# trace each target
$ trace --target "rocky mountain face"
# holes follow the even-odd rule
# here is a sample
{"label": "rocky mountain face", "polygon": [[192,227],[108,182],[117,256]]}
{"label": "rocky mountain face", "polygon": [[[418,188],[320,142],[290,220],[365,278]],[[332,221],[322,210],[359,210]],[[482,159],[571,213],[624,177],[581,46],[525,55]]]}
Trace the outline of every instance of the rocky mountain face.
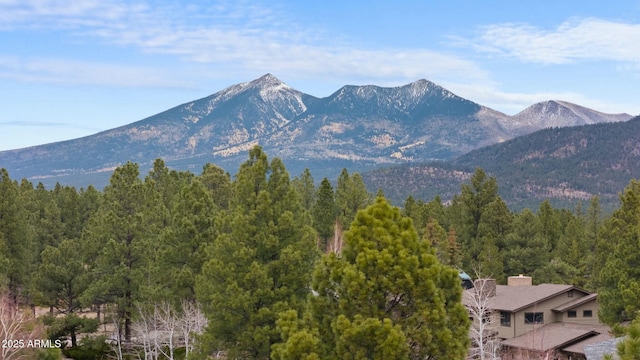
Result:
{"label": "rocky mountain face", "polygon": [[139,163],[143,172],[149,169],[156,158],[163,158],[169,167],[198,172],[206,162],[215,163],[233,174],[246,156],[246,150],[257,144],[263,146],[269,155],[282,157],[291,173],[296,174],[308,166],[316,177],[335,177],[342,167],[360,171],[385,165],[451,159],[483,146],[498,143],[545,127],[625,120],[629,115],[608,115],[564,102],[550,102],[546,105],[537,104],[515,116],[509,116],[462,98],[429,81],[420,80],[401,87],[387,88],[375,86],[345,86],[326,98],[316,98],[293,89],[268,73],[256,80],[231,86],[208,97],[184,104],[134,123],[83,138],[22,149],[0,152],[0,166],[8,169],[12,178],[28,178],[50,186],[58,182],[77,186],[104,185],[114,168],[129,160]]}

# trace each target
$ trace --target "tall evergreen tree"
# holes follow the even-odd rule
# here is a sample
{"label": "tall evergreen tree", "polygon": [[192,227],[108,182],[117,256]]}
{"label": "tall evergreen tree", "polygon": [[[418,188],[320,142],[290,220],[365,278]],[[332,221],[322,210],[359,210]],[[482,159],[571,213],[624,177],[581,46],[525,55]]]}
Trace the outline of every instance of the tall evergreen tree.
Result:
{"label": "tall evergreen tree", "polygon": [[298,193],[301,199],[303,208],[311,213],[316,197],[316,191],[313,177],[309,169],[307,167],[300,176],[296,176],[292,181],[292,185]]}
{"label": "tall evergreen tree", "polygon": [[312,286],[317,295],[310,297],[310,312],[311,321],[298,323],[302,336],[290,335],[287,341],[274,346],[275,359],[285,359],[286,350],[295,346],[294,341],[304,335],[309,345],[301,358],[338,359],[384,359],[391,358],[428,359],[464,359],[467,353],[469,324],[468,315],[461,302],[462,289],[457,270],[440,264],[428,242],[420,241],[410,219],[402,216],[399,210],[389,205],[384,198],[377,198],[374,204],[358,213],[350,229],[345,234],[345,246],[341,257],[333,253],[324,255],[314,272]]}
{"label": "tall evergreen tree", "polygon": [[16,306],[22,296],[27,295],[29,280],[29,275],[34,259],[31,252],[34,245],[30,236],[28,225],[28,215],[25,210],[25,203],[22,197],[17,183],[11,180],[6,169],[2,168],[0,171],[0,240],[3,241],[5,250],[5,262],[8,266],[5,270],[7,286],[12,300]]}
{"label": "tall evergreen tree", "polygon": [[326,176],[322,181],[317,191],[315,203],[313,207],[313,225],[321,240],[321,250],[326,251],[329,241],[334,234],[334,229],[336,217],[336,208],[334,198],[334,193],[333,188]]}
{"label": "tall evergreen tree", "polygon": [[356,214],[359,210],[363,209],[371,203],[371,196],[368,192],[360,174],[356,173],[352,175],[349,175],[347,170],[344,168],[338,178],[336,190],[336,204],[339,214],[338,218],[343,229],[348,229]]}
{"label": "tall evergreen tree", "polygon": [[92,271],[94,278],[84,297],[90,301],[97,299],[117,304],[117,318],[121,319],[125,341],[131,341],[131,328],[134,311],[134,304],[138,301],[149,300],[144,292],[152,288],[157,280],[152,277],[156,270],[154,260],[151,256],[151,250],[156,247],[161,224],[158,220],[158,214],[163,214],[163,210],[158,210],[158,206],[162,204],[162,200],[155,191],[150,191],[139,178],[138,164],[128,162],[114,171],[109,184],[105,189],[103,206],[94,214],[88,225],[85,240],[97,254]]}
{"label": "tall evergreen tree", "polygon": [[602,224],[601,240],[597,242],[595,264],[595,282],[600,308],[599,314],[601,321],[611,325],[624,321],[631,321],[640,310],[640,247],[640,181],[632,180],[621,195],[621,206]]}
{"label": "tall evergreen tree", "polygon": [[201,181],[210,192],[213,200],[218,209],[225,210],[228,208],[232,196],[231,183],[231,176],[221,168],[212,164],[208,163],[204,165],[201,175],[199,177]]}
{"label": "tall evergreen tree", "polygon": [[164,281],[166,285],[164,299],[178,305],[182,300],[195,301],[195,279],[200,272],[206,259],[206,249],[216,235],[215,219],[217,215],[217,209],[214,203],[210,192],[199,179],[195,179],[187,186],[183,188],[173,207],[173,217],[171,225],[163,232],[160,262],[163,267]]}
{"label": "tall evergreen tree", "polygon": [[513,231],[505,238],[505,249],[503,253],[505,271],[507,275],[522,274],[532,274],[535,270],[543,267],[550,259],[550,254],[547,243],[540,230],[540,224],[536,215],[530,209],[525,209],[515,217],[513,225]]}
{"label": "tall evergreen tree", "polygon": [[[461,195],[454,198],[454,202],[449,211],[455,213],[450,217],[451,221],[457,232],[458,238],[464,250],[463,266],[470,269],[474,264],[478,262],[478,255],[482,251],[483,223],[485,224],[485,231],[490,231],[491,227],[500,227],[505,225],[493,225],[492,222],[502,222],[505,220],[500,217],[505,215],[500,202],[494,203],[498,198],[498,193],[497,180],[493,177],[488,177],[481,168],[477,168],[469,183],[461,185]],[[497,215],[495,219],[486,219],[490,206],[493,202],[494,206],[493,212]]]}
{"label": "tall evergreen tree", "polygon": [[[89,285],[89,277],[79,249],[78,240],[65,240],[56,247],[48,245],[42,253],[42,261],[35,275],[35,285],[37,293],[41,298],[42,302],[56,309],[58,314],[63,314],[67,316],[76,312],[82,308],[80,298]],[[78,320],[77,325],[67,329],[73,347],[77,344],[76,333],[81,324]]]}
{"label": "tall evergreen tree", "polygon": [[548,200],[545,200],[540,204],[537,216],[540,222],[542,234],[550,251],[555,251],[562,233],[562,228],[558,214],[553,208]]}
{"label": "tall evergreen tree", "polygon": [[204,355],[223,348],[231,358],[269,359],[270,346],[281,338],[275,324],[277,314],[287,309],[301,309],[308,294],[308,286],[317,251],[315,244],[316,235],[311,225],[310,217],[302,209],[300,199],[291,185],[282,161],[276,158],[270,163],[260,147],[254,147],[249,153],[249,159],[242,164],[233,184],[233,196],[228,214],[221,222],[228,225],[212,244],[206,253],[209,257],[196,281],[196,294],[209,321],[202,350]]}

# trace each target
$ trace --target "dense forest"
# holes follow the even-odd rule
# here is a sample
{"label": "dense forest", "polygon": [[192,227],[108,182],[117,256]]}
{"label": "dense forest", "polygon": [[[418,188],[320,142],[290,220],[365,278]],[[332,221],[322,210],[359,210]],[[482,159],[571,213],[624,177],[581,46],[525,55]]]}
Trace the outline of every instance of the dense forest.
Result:
{"label": "dense forest", "polygon": [[401,209],[389,205],[382,192],[369,194],[360,175],[344,169],[334,184],[326,178],[317,183],[308,170],[291,179],[281,159],[269,159],[260,147],[254,147],[234,177],[215,165],[206,164],[200,174],[170,170],[158,159],[149,173],[141,177],[137,163],[126,163],[115,170],[108,185],[101,191],[92,187],[80,189],[58,185],[52,189],[11,178],[5,169],[0,170],[0,258],[2,339],[16,340],[31,337],[50,340],[53,346],[37,347],[3,343],[3,360],[27,354],[28,358],[59,359],[62,354],[73,359],[93,359],[106,354],[116,358],[203,359],[212,356],[245,359],[333,359],[352,358],[463,359],[468,349],[468,317],[462,304],[459,270],[505,283],[507,275],[530,274],[536,283],[568,283],[599,293],[600,319],[611,326],[632,320],[640,308],[640,182],[632,181],[620,196],[620,207],[604,217],[597,196],[569,211],[544,201],[536,208],[512,212],[498,194],[497,180],[478,168],[446,205],[437,197],[427,202],[408,197]]}

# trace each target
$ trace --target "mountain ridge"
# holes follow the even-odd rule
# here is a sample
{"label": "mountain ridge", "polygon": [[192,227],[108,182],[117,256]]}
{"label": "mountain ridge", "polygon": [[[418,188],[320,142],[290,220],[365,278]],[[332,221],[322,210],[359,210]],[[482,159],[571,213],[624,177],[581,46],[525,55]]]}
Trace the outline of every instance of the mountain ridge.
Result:
{"label": "mountain ridge", "polygon": [[547,128],[503,142],[474,150],[455,159],[442,163],[411,164],[375,170],[361,174],[370,189],[383,188],[387,196],[399,205],[410,195],[417,198],[429,200],[439,194],[444,201],[451,201],[454,195],[459,193],[461,184],[469,179],[477,166],[497,179],[501,196],[513,209],[534,208],[543,200],[550,200],[557,207],[573,208],[578,201],[587,202],[592,196],[598,196],[604,210],[613,210],[618,204],[618,195],[628,184],[631,179],[640,178],[640,116],[625,121],[558,128]]}
{"label": "mountain ridge", "polygon": [[[75,185],[88,185],[83,179],[100,175],[103,185],[111,170],[126,161],[137,161],[143,170],[150,167],[155,158],[162,158],[175,169],[196,171],[207,162],[215,163],[232,173],[245,158],[244,152],[258,143],[272,156],[282,157],[294,174],[306,167],[322,169],[317,176],[334,176],[344,166],[361,169],[416,161],[447,160],[484,146],[504,141],[538,129],[539,125],[532,123],[529,116],[510,116],[463,98],[436,84],[423,79],[398,87],[363,86],[345,85],[326,98],[317,98],[292,88],[271,74],[266,74],[257,79],[229,86],[211,95],[173,107],[133,123],[77,139],[25,148],[0,152],[0,166],[5,167],[16,177],[42,180],[48,186],[58,181]],[[582,121],[610,121],[614,117],[594,116],[600,112],[563,102],[565,108],[584,109],[575,116],[593,116]]]}

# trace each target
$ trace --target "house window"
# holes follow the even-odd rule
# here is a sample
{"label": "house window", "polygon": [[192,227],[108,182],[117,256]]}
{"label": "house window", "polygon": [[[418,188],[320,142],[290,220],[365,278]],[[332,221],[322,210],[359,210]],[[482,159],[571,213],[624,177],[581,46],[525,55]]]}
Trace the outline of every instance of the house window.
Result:
{"label": "house window", "polygon": [[583,313],[583,317],[592,317],[592,310],[584,310]]}
{"label": "house window", "polygon": [[511,325],[511,314],[510,312],[502,311],[500,313],[500,324],[501,326],[510,327]]}
{"label": "house window", "polygon": [[574,310],[570,310],[569,312],[568,310],[567,317],[570,318],[576,318],[577,316],[577,312]]}
{"label": "house window", "polygon": [[525,313],[525,324],[543,324],[544,322],[543,313],[541,312],[527,312],[529,313]]}

